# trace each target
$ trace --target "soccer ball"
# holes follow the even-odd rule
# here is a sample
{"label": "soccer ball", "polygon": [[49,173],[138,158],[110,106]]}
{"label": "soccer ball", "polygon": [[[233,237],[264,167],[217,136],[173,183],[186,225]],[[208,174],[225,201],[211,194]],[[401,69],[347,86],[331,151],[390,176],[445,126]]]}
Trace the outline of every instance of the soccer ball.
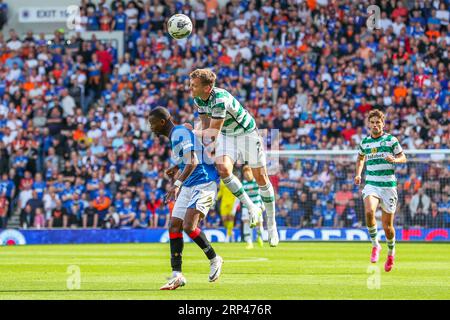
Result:
{"label": "soccer ball", "polygon": [[182,39],[189,36],[192,32],[193,26],[192,22],[189,17],[183,14],[174,14],[168,21],[167,26],[169,34],[175,39]]}

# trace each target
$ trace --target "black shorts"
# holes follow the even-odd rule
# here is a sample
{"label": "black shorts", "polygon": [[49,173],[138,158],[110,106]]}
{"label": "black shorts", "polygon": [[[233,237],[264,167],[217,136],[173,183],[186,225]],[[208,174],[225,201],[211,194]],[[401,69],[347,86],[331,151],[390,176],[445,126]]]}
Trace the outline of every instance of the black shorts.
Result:
{"label": "black shorts", "polygon": [[76,216],[71,214],[69,215],[68,216],[68,226],[74,225],[78,225],[79,222]]}
{"label": "black shorts", "polygon": [[[87,227],[90,227],[94,225],[94,216],[96,215],[92,214],[88,214],[84,215],[87,217]],[[99,220],[100,222],[100,219]]]}
{"label": "black shorts", "polygon": [[57,218],[53,218],[53,224],[52,226],[56,228],[62,228],[63,226],[63,218],[61,217]]}

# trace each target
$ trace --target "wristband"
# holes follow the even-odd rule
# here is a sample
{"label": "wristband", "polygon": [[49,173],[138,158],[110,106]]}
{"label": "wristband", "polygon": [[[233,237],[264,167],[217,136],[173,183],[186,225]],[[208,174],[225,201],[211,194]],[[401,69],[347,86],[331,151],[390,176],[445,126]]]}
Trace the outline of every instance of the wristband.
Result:
{"label": "wristband", "polygon": [[180,180],[176,180],[174,184],[175,186],[180,187],[182,186],[182,182]]}

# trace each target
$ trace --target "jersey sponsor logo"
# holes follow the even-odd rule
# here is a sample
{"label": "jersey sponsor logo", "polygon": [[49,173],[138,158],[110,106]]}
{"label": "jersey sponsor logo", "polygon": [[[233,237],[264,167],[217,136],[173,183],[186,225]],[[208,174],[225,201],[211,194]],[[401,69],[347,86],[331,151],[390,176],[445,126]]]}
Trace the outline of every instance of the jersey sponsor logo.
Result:
{"label": "jersey sponsor logo", "polygon": [[376,147],[371,149],[371,153],[373,154],[377,153],[377,148]]}
{"label": "jersey sponsor logo", "polygon": [[366,160],[383,159],[389,154],[387,153],[374,153],[367,155]]}

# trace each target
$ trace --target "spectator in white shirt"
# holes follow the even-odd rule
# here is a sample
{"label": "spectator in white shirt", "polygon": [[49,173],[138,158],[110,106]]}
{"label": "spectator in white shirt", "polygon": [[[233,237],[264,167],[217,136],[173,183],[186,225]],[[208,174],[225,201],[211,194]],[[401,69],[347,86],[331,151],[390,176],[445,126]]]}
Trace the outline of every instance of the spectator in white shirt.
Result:
{"label": "spectator in white shirt", "polygon": [[389,17],[388,19],[386,12],[383,11],[381,14],[381,18],[379,22],[379,24],[381,28],[385,32],[389,27],[393,25],[392,21]]}
{"label": "spectator in white shirt", "polygon": [[397,37],[401,34],[401,30],[406,27],[402,20],[402,17],[398,16],[394,24],[392,25],[393,29],[393,31]]}
{"label": "spectator in white shirt", "polygon": [[63,98],[61,102],[61,104],[63,111],[63,116],[65,117],[70,116],[74,116],[75,114],[74,109],[75,111],[76,106],[75,101],[73,97],[69,95],[69,93],[67,89],[63,89],[61,92],[61,94]]}
{"label": "spectator in white shirt", "polygon": [[91,125],[91,129],[88,131],[87,136],[92,139],[96,139],[100,138],[102,134],[102,130],[98,128],[98,126],[96,122],[92,122]]}
{"label": "spectator in white shirt", "polygon": [[13,67],[8,73],[6,79],[11,82],[15,80],[19,80],[20,77],[22,73],[22,70],[19,68],[17,63],[15,62],[14,61]]}

